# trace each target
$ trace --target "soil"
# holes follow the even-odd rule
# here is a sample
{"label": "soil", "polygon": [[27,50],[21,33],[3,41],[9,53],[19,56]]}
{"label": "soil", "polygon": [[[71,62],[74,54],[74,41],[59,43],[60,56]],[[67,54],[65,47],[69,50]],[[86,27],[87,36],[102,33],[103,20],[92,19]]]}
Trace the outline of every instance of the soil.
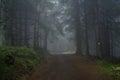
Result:
{"label": "soil", "polygon": [[86,59],[76,55],[52,55],[54,56],[49,56],[48,58],[48,62],[39,66],[32,74],[29,78],[28,80],[113,80],[111,79],[110,78],[110,77],[103,73],[105,72],[101,70],[97,67],[97,62],[94,60],[92,60]]}

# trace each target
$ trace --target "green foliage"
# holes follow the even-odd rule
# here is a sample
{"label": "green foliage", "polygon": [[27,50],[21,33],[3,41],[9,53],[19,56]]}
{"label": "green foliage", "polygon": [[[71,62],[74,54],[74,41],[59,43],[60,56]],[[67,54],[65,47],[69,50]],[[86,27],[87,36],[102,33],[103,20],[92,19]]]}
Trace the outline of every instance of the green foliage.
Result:
{"label": "green foliage", "polygon": [[39,64],[39,60],[41,57],[31,49],[24,47],[0,47],[0,80],[17,80],[27,74],[31,74],[29,73]]}
{"label": "green foliage", "polygon": [[113,80],[120,80],[120,64],[116,64],[108,62],[103,60],[104,61],[98,61],[98,66],[101,70],[106,71],[104,72],[113,78]]}

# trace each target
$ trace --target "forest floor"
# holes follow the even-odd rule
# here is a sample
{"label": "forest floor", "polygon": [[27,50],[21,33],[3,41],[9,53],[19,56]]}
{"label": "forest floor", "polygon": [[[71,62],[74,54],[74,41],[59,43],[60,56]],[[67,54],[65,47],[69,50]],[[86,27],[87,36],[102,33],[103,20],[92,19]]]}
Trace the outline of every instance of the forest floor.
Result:
{"label": "forest floor", "polygon": [[103,73],[105,72],[101,70],[97,67],[97,62],[93,60],[85,59],[81,57],[79,57],[75,55],[52,55],[54,56],[49,56],[48,59],[48,63],[46,63],[42,65],[39,66],[31,75],[28,80],[113,80],[111,79],[110,78],[110,77]]}

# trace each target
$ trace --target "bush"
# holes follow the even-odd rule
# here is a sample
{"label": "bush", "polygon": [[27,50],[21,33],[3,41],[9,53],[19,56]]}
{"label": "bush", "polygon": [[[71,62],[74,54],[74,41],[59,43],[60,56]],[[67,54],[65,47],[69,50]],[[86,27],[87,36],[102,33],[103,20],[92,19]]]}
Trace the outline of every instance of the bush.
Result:
{"label": "bush", "polygon": [[0,80],[16,80],[25,75],[30,73],[38,64],[39,63],[40,55],[38,56],[39,55],[32,50],[32,49],[24,47],[0,47]]}
{"label": "bush", "polygon": [[104,60],[102,61],[98,61],[98,65],[99,69],[103,69],[101,70],[106,71],[104,72],[113,78],[113,80],[120,80],[120,64],[111,63]]}

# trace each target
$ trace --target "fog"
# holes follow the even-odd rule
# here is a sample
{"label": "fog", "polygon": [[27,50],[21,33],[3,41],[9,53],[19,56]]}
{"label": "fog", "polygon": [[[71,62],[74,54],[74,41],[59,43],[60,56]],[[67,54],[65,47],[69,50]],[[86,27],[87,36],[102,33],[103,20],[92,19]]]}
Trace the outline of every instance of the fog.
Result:
{"label": "fog", "polygon": [[[22,75],[22,78],[26,78],[24,80],[89,80],[99,80],[97,79],[106,80],[115,80],[110,77],[116,76],[113,72],[117,72],[117,78],[120,80],[120,69],[119,65],[120,59],[120,0],[0,0],[0,75],[0,80],[22,80],[20,75]],[[109,76],[109,77],[103,73],[105,70]],[[40,65],[39,69],[33,70],[39,65]],[[106,69],[102,70],[98,68],[97,69],[97,65],[103,69]]]}

